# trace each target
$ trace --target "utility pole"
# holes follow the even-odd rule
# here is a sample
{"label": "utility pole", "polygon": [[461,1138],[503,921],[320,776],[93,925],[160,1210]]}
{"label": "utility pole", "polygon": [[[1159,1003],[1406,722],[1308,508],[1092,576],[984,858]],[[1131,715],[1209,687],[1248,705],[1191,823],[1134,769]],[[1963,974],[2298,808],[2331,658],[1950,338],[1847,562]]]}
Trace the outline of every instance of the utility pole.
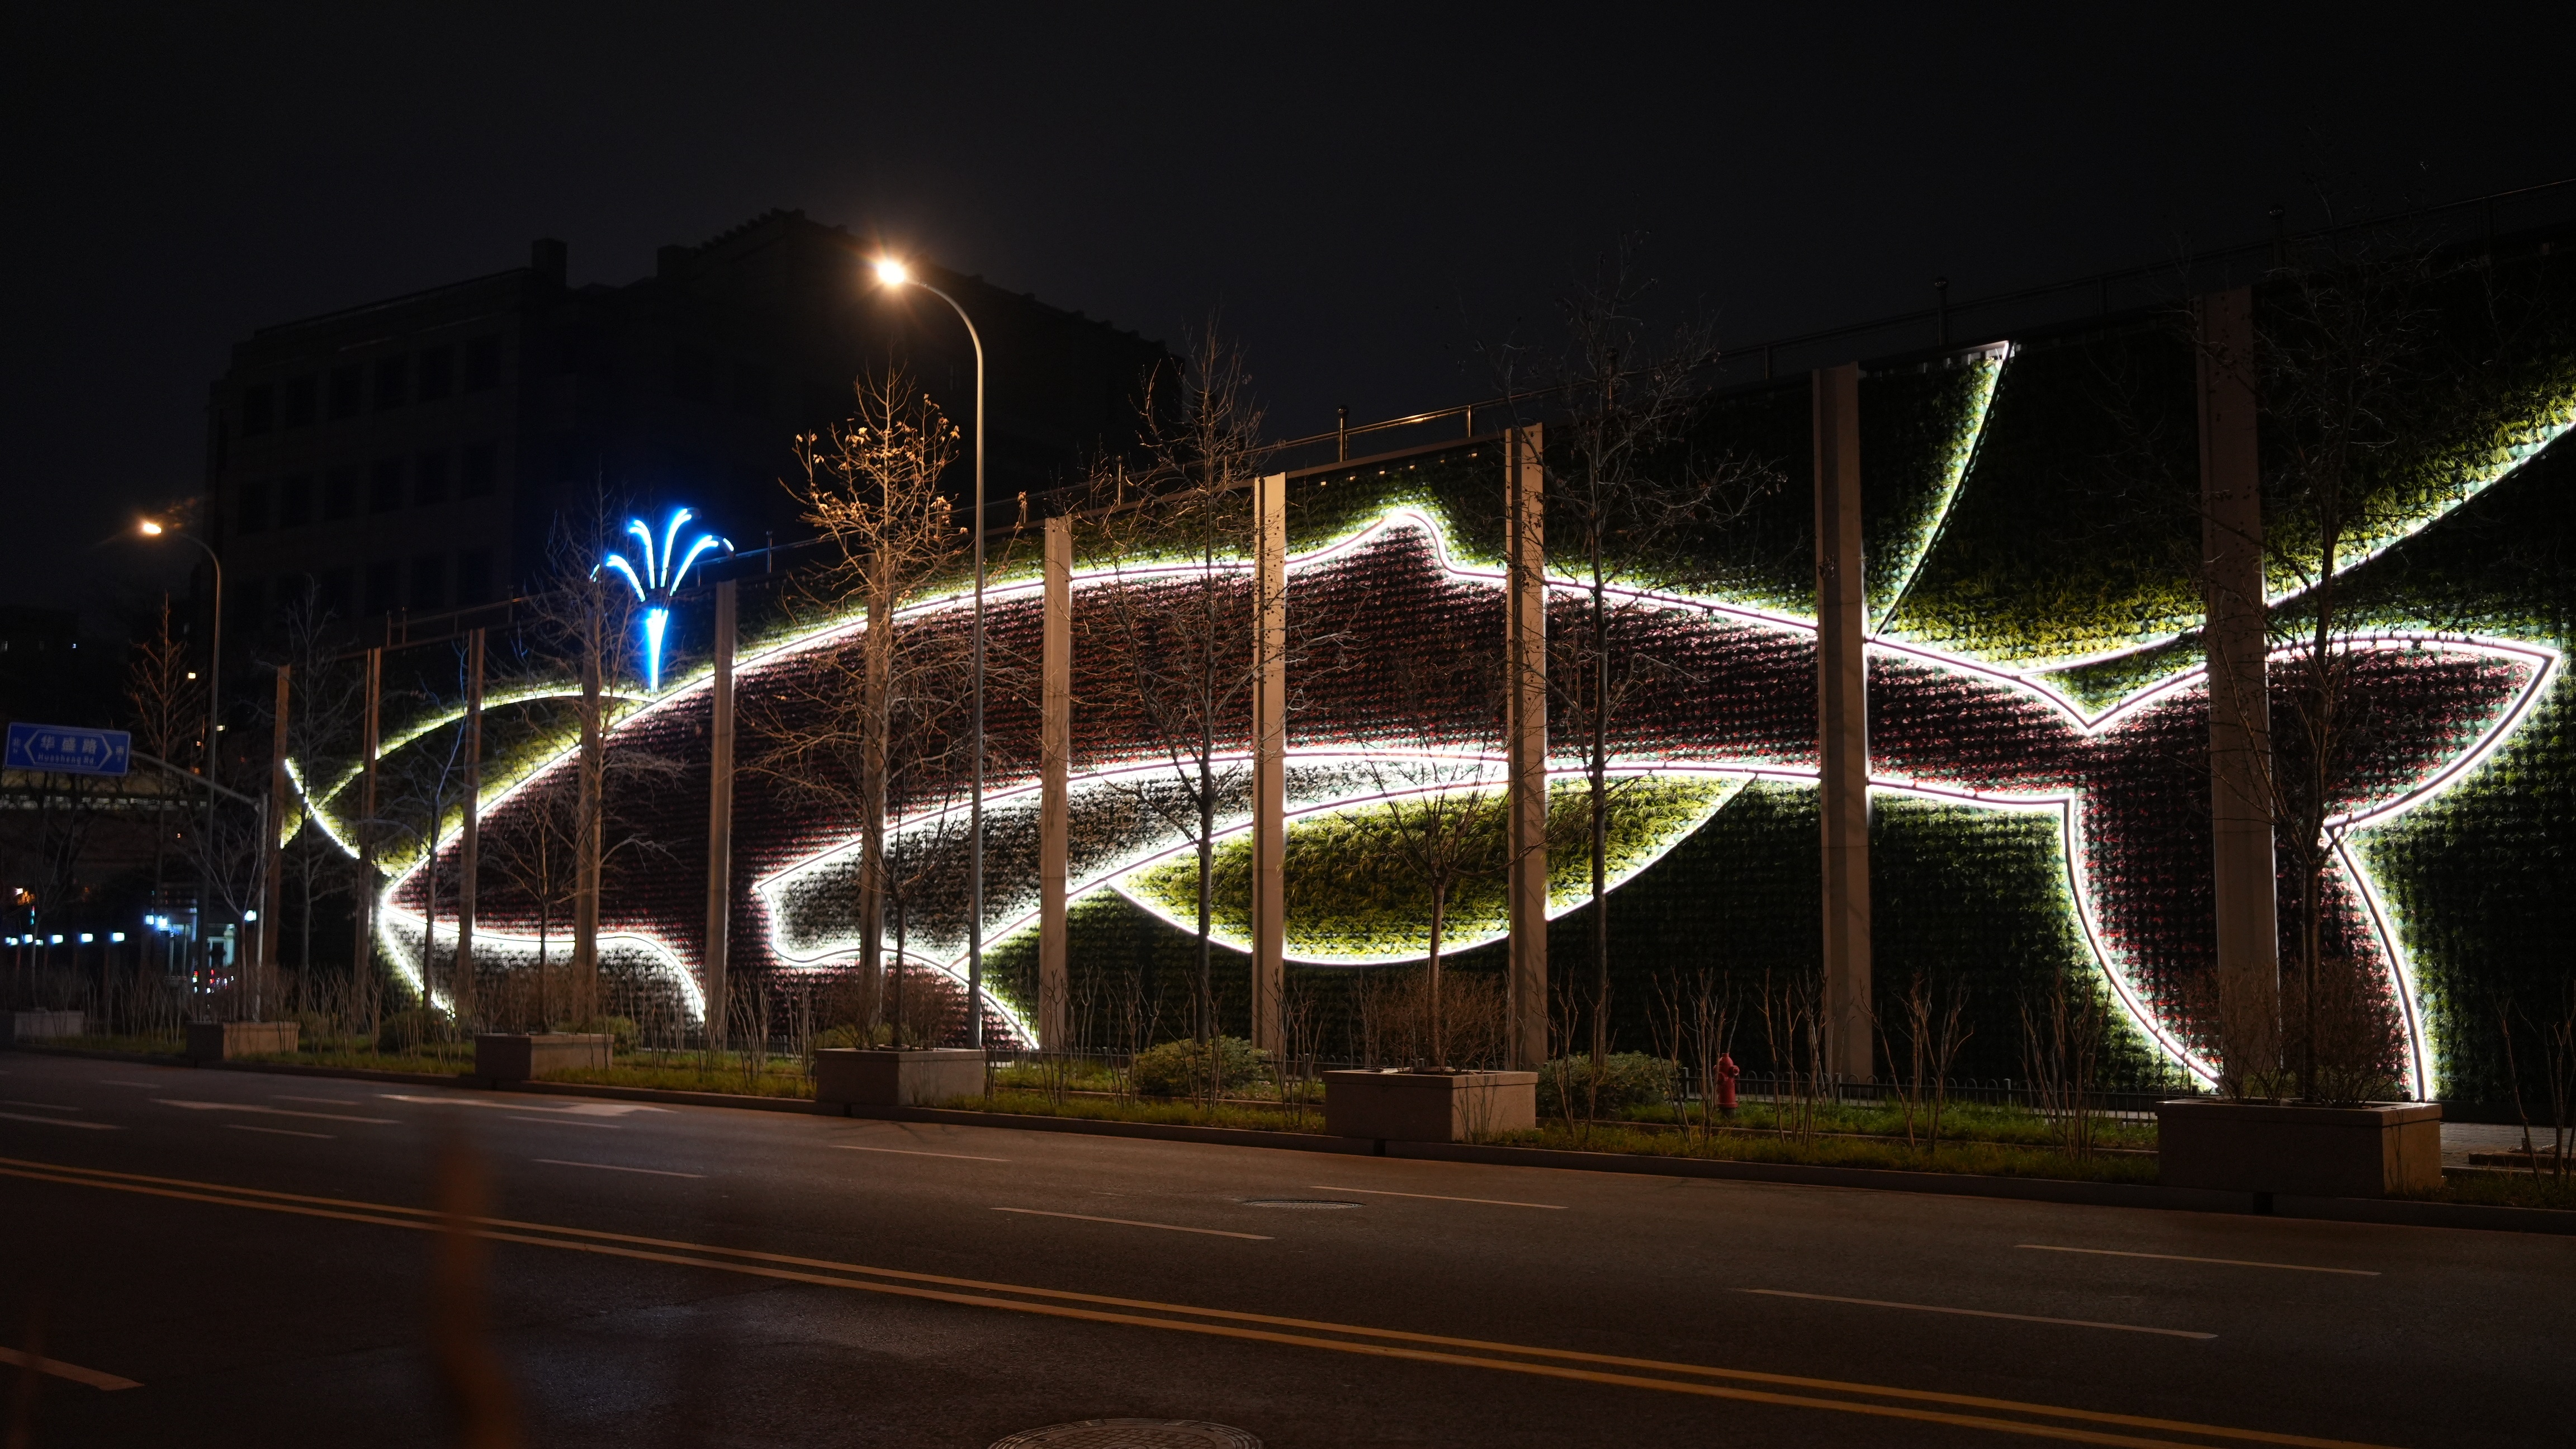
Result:
{"label": "utility pole", "polygon": [[737,583],[730,579],[716,585],[714,619],[707,906],[707,921],[702,982],[706,997],[705,1019],[709,1051],[720,1052],[725,1049],[728,1025],[729,910],[731,902],[730,836],[732,823],[735,728],[733,678],[737,629]]}
{"label": "utility pole", "polygon": [[464,758],[463,812],[458,859],[459,881],[457,938],[451,991],[456,1021],[463,1027],[472,1020],[476,991],[473,939],[477,914],[477,881],[479,870],[479,800],[481,784],[482,724],[486,631],[479,627],[470,632],[467,643],[467,704],[461,746]]}

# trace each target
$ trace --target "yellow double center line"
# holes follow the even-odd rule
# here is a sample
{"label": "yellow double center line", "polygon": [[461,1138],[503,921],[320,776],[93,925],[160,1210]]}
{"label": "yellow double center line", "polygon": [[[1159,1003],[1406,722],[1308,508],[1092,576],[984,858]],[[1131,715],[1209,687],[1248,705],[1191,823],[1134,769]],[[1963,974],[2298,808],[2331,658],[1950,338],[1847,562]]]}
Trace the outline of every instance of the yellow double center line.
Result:
{"label": "yellow double center line", "polygon": [[[1976,1396],[1523,1345],[1010,1284],[566,1226],[482,1217],[467,1220],[478,1237],[496,1241],[1022,1313],[1705,1397],[1953,1426],[2090,1444],[2170,1449],[2174,1446],[2248,1443],[2316,1449],[2382,1449],[2345,1441]],[[439,1231],[444,1223],[432,1210],[0,1157],[0,1176],[419,1231]]]}

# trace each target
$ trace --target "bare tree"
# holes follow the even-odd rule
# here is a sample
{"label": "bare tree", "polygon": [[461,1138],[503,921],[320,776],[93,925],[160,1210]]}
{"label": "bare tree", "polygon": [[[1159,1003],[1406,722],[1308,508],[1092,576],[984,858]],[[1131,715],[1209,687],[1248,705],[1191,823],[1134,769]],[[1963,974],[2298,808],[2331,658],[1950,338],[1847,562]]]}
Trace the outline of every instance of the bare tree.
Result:
{"label": "bare tree", "polygon": [[[1211,321],[1198,332],[1178,370],[1148,379],[1143,434],[1136,467],[1116,459],[1093,471],[1093,509],[1075,538],[1086,563],[1110,575],[1109,585],[1086,591],[1086,607],[1107,616],[1113,660],[1097,674],[1144,726],[1140,745],[1170,767],[1133,790],[1134,804],[1195,846],[1197,870],[1193,1033],[1202,1043],[1217,1033],[1211,933],[1217,824],[1249,780],[1249,765],[1226,758],[1249,747],[1250,702],[1260,673],[1253,632],[1265,604],[1242,560],[1251,553],[1255,523],[1251,485],[1270,456],[1243,355]],[[1291,666],[1300,651],[1292,619]]]}
{"label": "bare tree", "polygon": [[856,380],[854,414],[822,433],[799,435],[795,444],[802,477],[787,486],[832,553],[829,564],[803,582],[800,603],[816,613],[865,612],[854,664],[783,675],[781,687],[754,705],[753,731],[768,742],[755,763],[785,786],[859,822],[862,854],[856,885],[862,974],[872,989],[882,979],[884,927],[895,883],[889,871],[889,803],[898,769],[917,783],[945,755],[945,743],[926,750],[957,670],[941,631],[903,614],[926,590],[952,572],[967,537],[939,484],[957,455],[959,431],[902,367]]}
{"label": "bare tree", "polygon": [[1550,562],[1576,573],[1582,589],[1580,616],[1549,631],[1552,704],[1584,751],[1590,824],[1591,946],[1590,1053],[1597,1072],[1609,1051],[1610,939],[1606,905],[1613,726],[1633,697],[1678,666],[1653,650],[1645,623],[1657,607],[1637,597],[1635,586],[1687,587],[1719,572],[1708,544],[1779,481],[1775,468],[1698,442],[1701,404],[1696,372],[1714,353],[1713,328],[1703,319],[1659,329],[1645,316],[1651,282],[1637,274],[1631,250],[1624,244],[1588,282],[1561,299],[1562,351],[1531,364],[1518,347],[1493,348],[1508,408],[1521,423],[1547,422],[1546,487]]}

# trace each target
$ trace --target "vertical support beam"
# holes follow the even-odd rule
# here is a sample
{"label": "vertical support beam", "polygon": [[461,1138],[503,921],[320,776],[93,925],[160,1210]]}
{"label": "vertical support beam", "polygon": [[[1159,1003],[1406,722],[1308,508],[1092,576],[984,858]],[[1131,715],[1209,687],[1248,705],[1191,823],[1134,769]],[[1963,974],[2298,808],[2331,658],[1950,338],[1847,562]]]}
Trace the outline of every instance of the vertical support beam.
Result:
{"label": "vertical support beam", "polygon": [[261,882],[254,991],[253,1020],[265,1020],[277,982],[279,942],[282,935],[283,865],[283,825],[292,807],[287,769],[291,691],[291,666],[280,665],[275,677],[269,807],[263,824]]}
{"label": "vertical support beam", "polygon": [[597,952],[601,860],[603,839],[602,678],[605,645],[600,607],[595,584],[586,614],[581,683],[580,738],[575,829],[574,938],[571,964],[576,1018],[582,1021],[604,1014],[599,991]]}
{"label": "vertical support beam", "polygon": [[738,601],[736,581],[726,580],[716,586],[714,607],[707,899],[707,921],[701,986],[705,994],[705,1020],[709,1049],[723,1051],[726,1039],[729,996],[729,917],[732,894],[731,840],[735,736],[734,675]]}
{"label": "vertical support beam", "polygon": [[1819,737],[1825,1069],[1848,1079],[1869,1080],[1873,1063],[1866,656],[1866,609],[1860,521],[1860,468],[1856,363],[1815,371],[1812,381],[1817,553]]}
{"label": "vertical support beam", "polygon": [[1507,527],[1506,714],[1506,808],[1509,837],[1508,861],[1510,1064],[1515,1070],[1536,1070],[1548,1057],[1547,934],[1547,594],[1545,574],[1543,430],[1533,426],[1508,430],[1504,437]]}
{"label": "vertical support beam", "polygon": [[1255,578],[1254,803],[1252,933],[1252,1041],[1257,1048],[1284,1056],[1284,917],[1286,622],[1285,475],[1284,471],[1260,477],[1254,484]]}
{"label": "vertical support beam", "polygon": [[2242,1089],[2249,1075],[2278,1068],[2278,952],[2277,895],[2269,772],[2267,645],[2252,299],[2249,287],[2194,299],[2204,562],[2205,645],[2211,705],[2210,750],[2218,986],[2223,1077],[2231,1088]]}
{"label": "vertical support beam", "polygon": [[1042,645],[1040,878],[1039,1046],[1046,1051],[1070,1050],[1072,1044],[1069,1020],[1069,761],[1071,741],[1072,559],[1071,518],[1060,516],[1045,519]]}
{"label": "vertical support beam", "polygon": [[362,782],[358,825],[359,861],[354,906],[353,984],[368,1007],[370,1036],[376,1031],[373,915],[379,883],[376,867],[376,824],[381,704],[382,648],[366,650],[362,734]]}
{"label": "vertical support beam", "polygon": [[457,938],[451,985],[455,1019],[462,1027],[474,1021],[476,992],[474,936],[478,910],[479,846],[483,704],[487,631],[476,627],[467,638],[466,707],[460,744],[464,765],[462,816],[458,855],[458,903]]}

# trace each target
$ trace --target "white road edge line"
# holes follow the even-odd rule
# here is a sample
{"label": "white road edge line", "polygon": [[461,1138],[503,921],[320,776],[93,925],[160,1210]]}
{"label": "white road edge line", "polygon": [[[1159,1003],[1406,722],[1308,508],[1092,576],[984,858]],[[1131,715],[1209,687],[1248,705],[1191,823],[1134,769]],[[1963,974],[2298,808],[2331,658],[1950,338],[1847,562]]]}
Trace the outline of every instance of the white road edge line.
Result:
{"label": "white road edge line", "polygon": [[569,1166],[651,1175],[657,1175],[696,1179],[703,1179],[705,1174],[641,1168],[610,1164],[554,1159],[530,1159],[537,1164]]}
{"label": "white road edge line", "polygon": [[2237,1266],[2242,1266],[2355,1276],[2382,1276],[2380,1271],[2258,1261],[2026,1243],[2015,1245],[2018,1249]]}
{"label": "white road edge line", "polygon": [[75,1106],[0,1099],[0,1105],[22,1107],[40,1110],[73,1113],[81,1112],[82,1108]]}
{"label": "white road edge line", "polygon": [[1009,1213],[1044,1216],[1118,1225],[1122,1225],[1249,1240],[1269,1241],[1274,1239],[1267,1235],[1078,1214],[1012,1207],[995,1207],[991,1210]]}
{"label": "white road edge line", "polygon": [[153,1089],[161,1084],[128,1081],[117,1079],[98,1079],[100,1084],[131,1088]]}
{"label": "white road edge line", "polygon": [[50,1125],[92,1130],[123,1130],[118,1124],[74,1120],[60,1117],[43,1117],[20,1113],[0,1112],[0,1119],[39,1123]]}
{"label": "white road edge line", "polygon": [[864,1146],[853,1144],[833,1144],[839,1150],[853,1150],[901,1155],[926,1156],[1001,1163],[1006,1163],[1010,1160],[992,1157],[918,1150]]}
{"label": "white road edge line", "polygon": [[325,1104],[349,1107],[359,1107],[368,1105],[363,1099],[324,1098],[281,1094],[270,1094],[270,1100],[296,1102],[310,1104]]}
{"label": "white road edge line", "polygon": [[291,1129],[270,1128],[238,1123],[222,1124],[231,1130],[241,1130],[274,1135],[283,1135],[322,1140],[337,1140],[334,1134],[317,1133]]}
{"label": "white road edge line", "polygon": [[1937,1313],[2141,1333],[2198,1340],[2211,1340],[2218,1336],[2213,1333],[1952,1307],[1757,1288],[1743,1288],[1736,1291],[1750,1294]]}
{"label": "white road edge line", "polygon": [[63,1378],[105,1391],[114,1391],[142,1387],[139,1382],[111,1374],[29,1354],[5,1347],[0,1347],[0,1364],[23,1368],[31,1366],[41,1372]]}
{"label": "white road edge line", "polygon": [[561,1117],[513,1116],[504,1119],[546,1125],[570,1125],[607,1130],[622,1130],[621,1124],[588,1121]]}
{"label": "white road edge line", "polygon": [[387,1119],[339,1114],[326,1114],[282,1109],[255,1104],[168,1099],[153,1099],[156,1104],[189,1110],[210,1111],[231,1111],[348,1123],[383,1125],[399,1125],[399,1119]]}
{"label": "white road edge line", "polygon": [[1309,1185],[1315,1190],[1346,1192],[1493,1205],[1500,1205],[1549,1210],[1568,1210],[1567,1205],[1545,1204],[1507,1200],[1498,1200],[1477,1198],[1324,1185]]}

